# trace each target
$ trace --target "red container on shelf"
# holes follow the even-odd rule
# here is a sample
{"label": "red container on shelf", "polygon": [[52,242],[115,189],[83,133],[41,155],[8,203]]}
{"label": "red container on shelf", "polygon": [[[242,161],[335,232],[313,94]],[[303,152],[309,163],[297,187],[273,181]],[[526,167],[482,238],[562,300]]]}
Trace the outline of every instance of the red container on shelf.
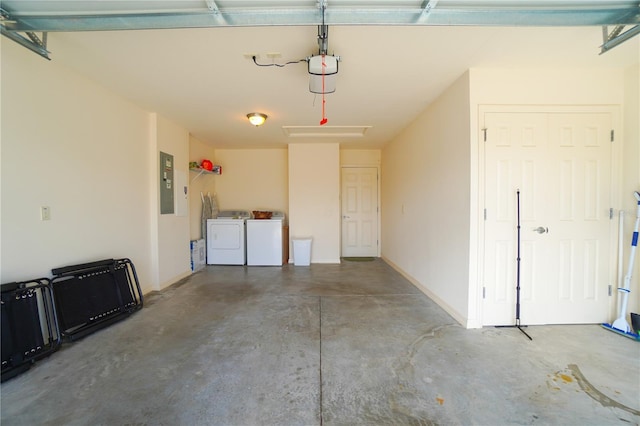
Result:
{"label": "red container on shelf", "polygon": [[210,160],[204,159],[201,163],[201,167],[206,170],[211,171],[213,170],[213,164]]}

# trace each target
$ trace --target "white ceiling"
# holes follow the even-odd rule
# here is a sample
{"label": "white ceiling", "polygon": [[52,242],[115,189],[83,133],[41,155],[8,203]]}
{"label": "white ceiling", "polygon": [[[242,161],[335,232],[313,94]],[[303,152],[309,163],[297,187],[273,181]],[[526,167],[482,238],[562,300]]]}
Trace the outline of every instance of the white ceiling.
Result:
{"label": "white ceiling", "polygon": [[[150,111],[155,111],[187,128],[196,138],[217,148],[242,148],[277,147],[302,140],[286,137],[282,126],[318,126],[322,116],[322,96],[309,93],[307,66],[305,62],[284,67],[257,67],[245,54],[258,54],[261,63],[282,62],[305,58],[318,52],[316,26],[262,26],[96,32],[49,33],[48,45],[52,60],[72,68]],[[474,67],[541,68],[626,67],[640,62],[640,37],[636,37],[599,56],[602,34],[601,27],[543,27],[390,26],[370,25],[366,26],[329,26],[329,53],[341,56],[336,92],[326,96],[327,126],[372,126],[362,138],[333,138],[303,139],[321,142],[339,142],[347,148],[379,148],[392,139],[454,81],[468,69]],[[263,112],[269,116],[265,125],[257,128],[249,125],[245,115],[250,112]],[[279,53],[282,57],[272,60],[267,53]]]}

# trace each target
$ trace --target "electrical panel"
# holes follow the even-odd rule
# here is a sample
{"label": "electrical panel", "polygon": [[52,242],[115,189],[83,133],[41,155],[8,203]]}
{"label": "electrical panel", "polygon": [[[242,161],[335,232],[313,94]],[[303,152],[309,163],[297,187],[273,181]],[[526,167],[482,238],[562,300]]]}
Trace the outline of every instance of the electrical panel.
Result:
{"label": "electrical panel", "polygon": [[172,155],[160,151],[160,174],[159,178],[160,192],[160,214],[174,214],[174,159]]}

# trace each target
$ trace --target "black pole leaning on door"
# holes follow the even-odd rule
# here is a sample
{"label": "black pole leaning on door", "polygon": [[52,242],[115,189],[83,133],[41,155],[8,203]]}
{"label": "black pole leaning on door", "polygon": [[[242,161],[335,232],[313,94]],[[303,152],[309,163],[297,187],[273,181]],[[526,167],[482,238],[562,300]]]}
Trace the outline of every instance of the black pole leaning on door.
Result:
{"label": "black pole leaning on door", "polygon": [[527,334],[523,329],[527,325],[521,325],[520,316],[520,269],[521,255],[520,251],[521,247],[521,236],[520,213],[520,190],[516,189],[517,213],[517,247],[516,270],[516,287],[515,324],[507,326],[495,326],[501,328],[513,327],[518,328],[530,341],[533,338]]}

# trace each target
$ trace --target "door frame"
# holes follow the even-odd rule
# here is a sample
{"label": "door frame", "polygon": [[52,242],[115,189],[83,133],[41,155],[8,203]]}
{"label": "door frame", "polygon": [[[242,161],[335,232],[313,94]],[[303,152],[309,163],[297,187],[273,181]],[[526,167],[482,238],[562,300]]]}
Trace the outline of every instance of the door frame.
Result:
{"label": "door frame", "polygon": [[[379,164],[373,164],[369,165],[365,164],[340,164],[340,177],[341,175],[340,184],[340,214],[342,217],[342,171],[346,168],[375,168],[377,173],[377,209],[378,213],[376,218],[377,224],[378,241],[377,250],[377,257],[381,257],[382,236],[381,231],[381,213],[382,215],[381,206],[381,170]],[[342,257],[342,237],[343,239],[342,218],[340,221],[340,257]]]}
{"label": "door frame", "polygon": [[[621,209],[622,171],[623,136],[621,122],[620,105],[503,105],[481,104],[478,109],[476,136],[477,146],[477,179],[476,186],[477,190],[476,209],[475,215],[476,219],[476,276],[475,285],[470,281],[469,298],[470,304],[475,299],[475,310],[478,314],[475,326],[483,327],[484,318],[483,287],[484,289],[485,240],[484,225],[485,173],[484,115],[488,113],[610,113],[612,119],[611,123],[615,136],[611,153],[611,191],[610,198],[611,206],[614,210],[614,216],[610,223],[610,247],[617,247],[617,216],[615,212]],[[617,304],[616,299],[617,278],[616,255],[615,250],[611,250],[609,257],[610,270],[609,279],[612,290],[612,294],[609,299],[608,314],[610,318],[614,317]]]}

